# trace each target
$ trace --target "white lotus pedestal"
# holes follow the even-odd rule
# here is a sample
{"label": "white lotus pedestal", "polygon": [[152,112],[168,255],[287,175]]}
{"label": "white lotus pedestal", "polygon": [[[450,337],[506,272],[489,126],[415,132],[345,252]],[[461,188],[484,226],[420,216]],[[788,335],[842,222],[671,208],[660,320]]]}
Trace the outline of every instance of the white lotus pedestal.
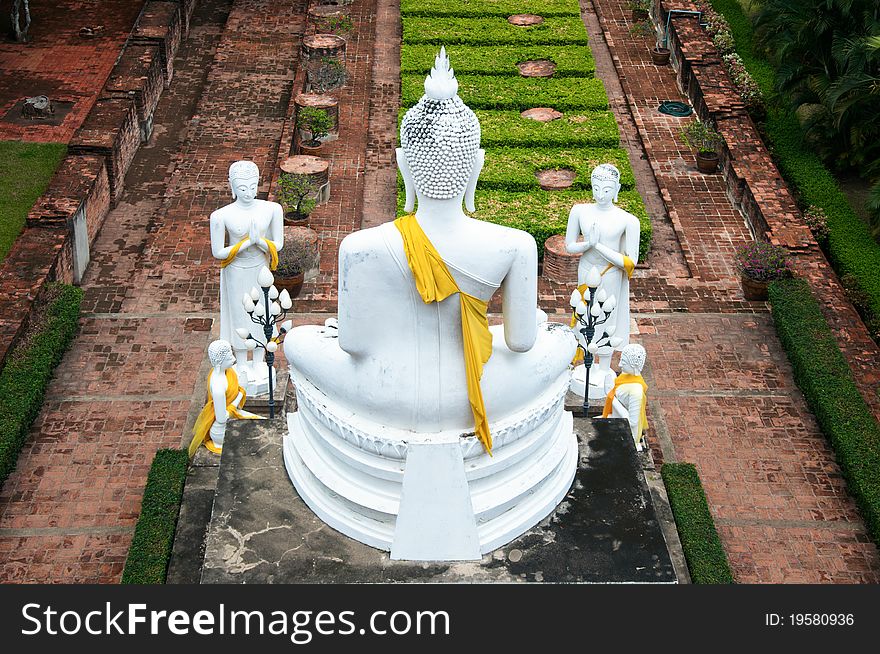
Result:
{"label": "white lotus pedestal", "polygon": [[295,377],[298,411],[288,414],[288,434],[284,437],[283,456],[287,471],[303,501],[328,525],[362,543],[390,552],[392,559],[435,561],[475,560],[521,535],[551,513],[568,492],[577,469],[578,449],[571,414],[563,409],[570,377],[565,373],[526,409],[490,425],[494,446],[491,458],[477,439],[458,430],[426,434],[387,427],[357,416],[335,403],[306,380]]}

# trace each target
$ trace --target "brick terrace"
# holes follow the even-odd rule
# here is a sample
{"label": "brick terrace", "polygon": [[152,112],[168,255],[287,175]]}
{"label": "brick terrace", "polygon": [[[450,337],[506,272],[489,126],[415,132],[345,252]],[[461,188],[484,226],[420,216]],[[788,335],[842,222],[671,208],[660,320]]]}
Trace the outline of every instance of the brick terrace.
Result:
{"label": "brick terrace", "polygon": [[[30,43],[19,44],[7,38],[0,43],[0,134],[0,140],[16,140],[67,143],[85,118],[101,91],[127,38],[135,24],[144,2],[137,0],[105,0],[91,3],[80,0],[58,0],[51,3],[32,3],[31,8],[32,23],[29,31]],[[20,124],[4,121],[3,117],[24,97],[46,94],[53,100],[75,103],[60,125],[52,126],[34,122]],[[80,37],[80,28],[104,26],[96,36],[89,38]]]}

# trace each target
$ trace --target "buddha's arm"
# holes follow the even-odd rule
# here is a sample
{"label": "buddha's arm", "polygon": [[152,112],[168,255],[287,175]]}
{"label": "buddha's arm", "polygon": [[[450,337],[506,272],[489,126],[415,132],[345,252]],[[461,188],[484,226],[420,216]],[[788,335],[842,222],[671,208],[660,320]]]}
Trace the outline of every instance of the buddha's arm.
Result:
{"label": "buddha's arm", "polygon": [[350,252],[358,247],[351,248],[351,240],[357,237],[357,232],[344,238],[340,245],[338,259],[338,320],[337,324],[338,346],[344,351],[353,355],[366,352],[369,346],[369,331],[363,324],[359,326],[357,322],[359,305],[363,295],[352,290],[351,282],[352,276],[351,268],[356,259]]}
{"label": "buddha's arm", "polygon": [[215,421],[220,424],[225,424],[229,416],[226,406],[226,394],[227,386],[225,378],[219,381],[212,380],[211,385],[211,394],[214,406],[215,417]]}
{"label": "buddha's arm", "polygon": [[577,240],[580,234],[580,226],[578,214],[578,208],[576,204],[571,210],[568,221],[565,238],[566,251],[570,253],[579,254],[584,252],[590,249],[590,245],[587,241],[583,242],[578,242]]}
{"label": "buddha's arm", "polygon": [[278,250],[282,249],[284,244],[283,227],[283,209],[279,203],[272,203],[272,207],[273,211],[270,225],[268,237],[275,245]]}
{"label": "buddha's arm", "polygon": [[524,233],[521,238],[517,234],[516,256],[502,284],[502,307],[505,341],[509,349],[516,352],[526,352],[532,348],[537,338],[537,325],[535,317],[537,305],[537,249],[534,238]]}
{"label": "buddha's arm", "polygon": [[[641,412],[642,396],[642,388],[639,386],[631,390],[628,389],[622,393],[620,389],[615,395],[614,402],[620,404],[621,414],[626,416],[634,437],[637,436]],[[623,403],[618,399],[618,395],[623,395]]]}
{"label": "buddha's arm", "polygon": [[[224,246],[225,242],[226,232],[222,217],[217,216],[216,212],[211,214],[210,223],[210,231],[212,255],[217,259],[224,260],[228,257],[234,245]],[[241,250],[245,249],[251,245],[250,239],[246,239],[242,245]]]}
{"label": "buddha's arm", "polygon": [[625,268],[625,258],[631,259],[633,266],[638,263],[640,226],[639,227],[638,219],[633,216],[628,216],[627,224],[624,235],[624,252],[618,252],[600,243],[596,244],[595,249],[610,263],[620,268]]}

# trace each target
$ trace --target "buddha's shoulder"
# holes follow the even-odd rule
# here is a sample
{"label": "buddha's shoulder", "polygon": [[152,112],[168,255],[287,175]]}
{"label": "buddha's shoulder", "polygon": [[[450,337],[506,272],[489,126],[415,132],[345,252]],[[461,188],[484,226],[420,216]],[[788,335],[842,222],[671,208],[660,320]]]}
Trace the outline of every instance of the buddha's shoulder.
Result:
{"label": "buddha's shoulder", "polygon": [[493,239],[499,242],[522,246],[528,246],[535,243],[534,237],[526,231],[481,220],[474,220],[470,227],[479,238]]}

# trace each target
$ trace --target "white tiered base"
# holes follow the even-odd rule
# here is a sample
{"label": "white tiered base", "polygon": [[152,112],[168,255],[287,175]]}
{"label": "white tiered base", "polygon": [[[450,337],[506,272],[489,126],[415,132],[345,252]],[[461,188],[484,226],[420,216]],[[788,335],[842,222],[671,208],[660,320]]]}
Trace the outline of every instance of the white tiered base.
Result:
{"label": "white tiered base", "polygon": [[344,534],[373,547],[390,551],[393,559],[424,560],[474,560],[516,538],[548,515],[569,491],[577,467],[578,453],[571,413],[564,411],[564,399],[570,379],[567,370],[547,391],[519,413],[489,425],[493,438],[493,457],[488,456],[477,439],[455,430],[426,435],[384,426],[344,410],[304,379],[295,379],[299,411],[287,415],[289,432],[283,440],[285,466],[300,496],[323,521]]}

